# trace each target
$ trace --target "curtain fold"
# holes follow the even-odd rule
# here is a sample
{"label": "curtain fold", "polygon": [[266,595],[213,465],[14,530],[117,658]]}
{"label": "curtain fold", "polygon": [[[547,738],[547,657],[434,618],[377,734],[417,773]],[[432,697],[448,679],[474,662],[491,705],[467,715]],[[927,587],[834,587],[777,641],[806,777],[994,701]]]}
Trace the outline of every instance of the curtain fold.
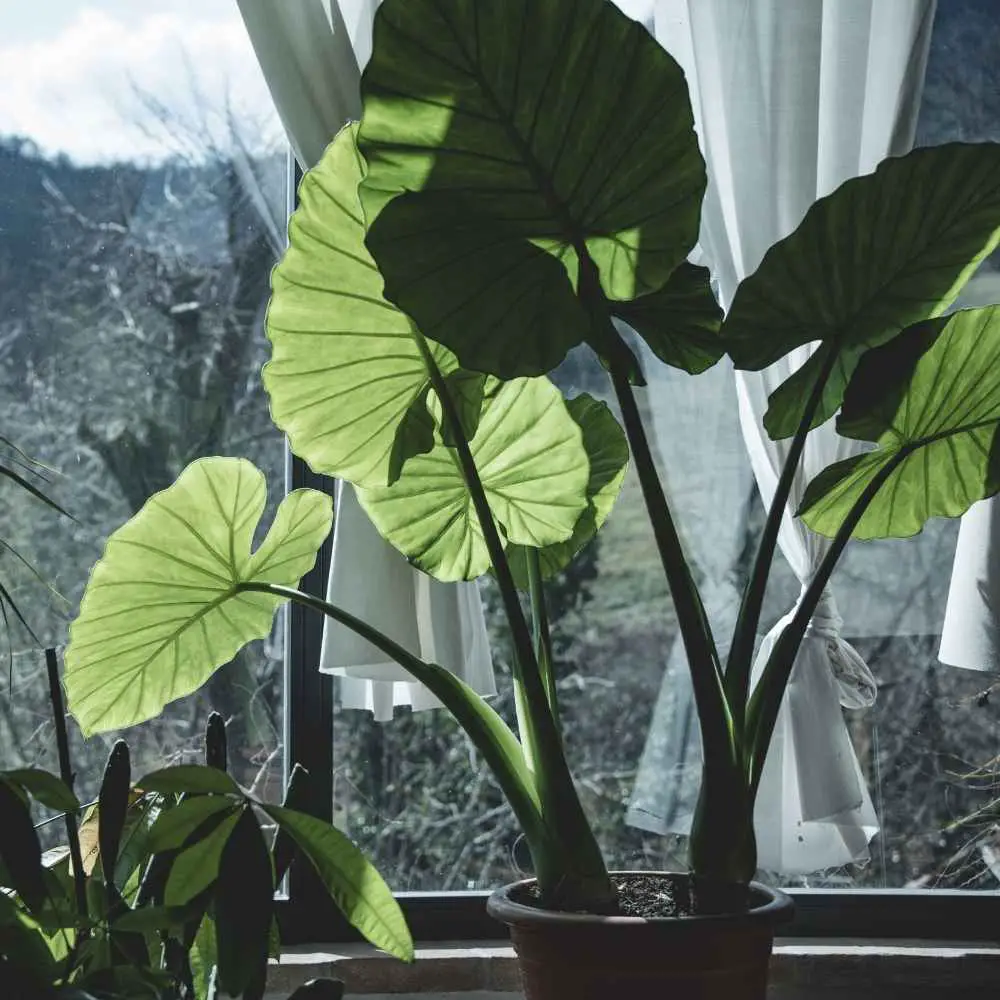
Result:
{"label": "curtain fold", "polygon": [[[655,34],[685,68],[695,110],[696,126],[709,169],[710,184],[704,207],[700,245],[710,264],[723,308],[729,305],[739,281],[756,268],[768,247],[794,229],[811,203],[854,175],[870,172],[884,156],[905,152],[912,144],[935,6],[934,0],[803,0],[794,4],[768,0],[656,0]],[[840,710],[842,704],[858,707],[874,696],[874,682],[857,653],[840,637],[841,623],[830,596],[814,619],[795,665],[764,773],[756,815],[762,868],[789,874],[814,871],[864,859],[878,823]],[[760,424],[768,393],[809,356],[808,347],[763,373],[737,373],[740,420],[751,464],[765,504],[772,494],[789,443],[770,441]],[[830,423],[812,432],[779,539],[781,551],[805,587],[826,544],[790,515],[810,476],[835,458],[851,454]],[[757,672],[787,616],[764,638],[755,668]]]}
{"label": "curtain fold", "polygon": [[[405,559],[379,536],[358,503],[352,486],[339,484],[332,559],[327,598],[371,624],[415,654],[428,658],[453,671],[482,695],[496,692],[483,610],[475,583],[440,584],[409,566]],[[360,118],[360,69],[370,56],[372,23],[377,0],[283,0],[236,0],[278,112],[298,162],[305,169],[315,164],[345,121]],[[339,676],[342,706],[371,710],[379,721],[391,719],[395,705],[410,705],[415,710],[438,706],[438,702],[403,670],[346,628],[326,620],[320,670]]]}

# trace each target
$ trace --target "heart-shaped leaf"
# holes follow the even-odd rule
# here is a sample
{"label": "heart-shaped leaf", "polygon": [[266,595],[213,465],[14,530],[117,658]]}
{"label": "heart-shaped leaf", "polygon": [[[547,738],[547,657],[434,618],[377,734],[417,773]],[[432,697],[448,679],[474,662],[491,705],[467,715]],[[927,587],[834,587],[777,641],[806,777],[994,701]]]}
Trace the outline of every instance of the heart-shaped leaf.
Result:
{"label": "heart-shaped leaf", "polygon": [[822,534],[834,535],[861,497],[880,487],[852,532],[858,538],[905,537],[919,532],[929,517],[955,517],[965,512],[973,503],[1000,490],[1000,452],[997,447],[997,429],[1000,424],[1000,307],[988,307],[918,324],[892,342],[863,356],[845,395],[837,430],[846,437],[877,442],[876,450],[834,464],[809,483],[800,511],[807,525]]}
{"label": "heart-shaped leaf", "polygon": [[[620,301],[658,290],[689,252],[697,237],[705,175],[681,68],[647,31],[604,0],[511,0],[489,5],[469,0],[385,0],[375,17],[373,54],[362,77],[363,115],[358,144],[369,168],[360,191],[368,223],[391,245],[396,222],[412,231],[414,219],[381,220],[384,206],[403,192],[433,192],[445,197],[423,239],[410,238],[411,259],[396,253],[391,261],[375,250],[380,269],[394,288],[405,282],[411,266],[428,255],[447,262],[447,324],[435,324],[433,288],[400,302],[424,332],[454,350],[465,367],[501,375],[542,374],[550,367],[550,355],[589,338],[586,322],[563,328],[581,251],[594,260],[605,295]],[[539,248],[560,261],[567,280],[533,261]],[[470,217],[491,236],[477,243]],[[536,317],[540,325],[520,325],[525,312]],[[514,341],[498,352],[496,338]],[[519,348],[525,358],[512,372]]]}
{"label": "heart-shaped leaf", "polygon": [[413,943],[404,917],[391,891],[377,871],[358,849],[339,831],[328,823],[303,813],[281,807],[264,804],[263,809],[295,842],[301,852],[312,864],[318,876],[348,921],[374,945],[405,961],[413,961]]}
{"label": "heart-shaped leaf", "polygon": [[[569,539],[586,504],[589,465],[580,430],[555,386],[545,378],[492,382],[484,398],[478,429],[469,445],[493,515],[509,542],[540,547]],[[358,490],[358,499],[381,534],[424,571],[443,581],[472,579],[488,571],[491,562],[456,452],[438,440],[433,451],[410,459],[398,481],[392,487]]]}
{"label": "heart-shaped leaf", "polygon": [[915,150],[905,156],[886,160],[872,174],[850,180],[811,207],[796,230],[769,250],[757,271],[740,284],[723,326],[723,338],[737,368],[758,370],[770,365],[794,348],[818,340],[820,344],[807,363],[773,393],[763,423],[773,439],[794,435],[820,373],[830,370],[812,426],[822,423],[836,412],[856,363],[866,350],[885,343],[910,324],[945,313],[978,265],[1000,241],[1000,144],[951,144]]}
{"label": "heart-shaped leaf", "polygon": [[630,301],[612,303],[612,313],[630,325],[646,342],[657,357],[665,363],[696,375],[714,365],[726,351],[720,332],[722,311],[716,300],[710,284],[710,273],[707,268],[684,262],[677,268],[663,287],[657,291]]}
{"label": "heart-shaped leaf", "polygon": [[[433,447],[433,430],[424,405],[429,382],[425,361],[414,338],[411,321],[383,297],[383,280],[364,243],[365,230],[358,190],[364,168],[355,143],[356,125],[340,131],[317,166],[306,174],[299,188],[299,204],[289,223],[289,247],[274,272],[266,326],[273,353],[262,374],[275,423],[288,435],[291,448],[315,470],[362,485],[386,485],[396,478],[405,459]],[[439,368],[446,373],[456,368],[453,354],[436,344],[427,345]]]}
{"label": "heart-shaped leaf", "polygon": [[265,507],[266,491],[264,475],[246,460],[207,457],[190,464],[171,487],[153,496],[130,521],[113,533],[92,572],[76,619],[71,626],[64,679],[70,708],[85,734],[130,726],[156,716],[166,704],[197,689],[247,642],[269,635],[280,599],[266,594],[239,592],[238,584],[255,580],[294,586],[311,567],[332,522],[331,498],[315,491],[297,490],[283,498],[268,534],[255,553],[251,549],[255,529]]}
{"label": "heart-shaped leaf", "polygon": [[[587,487],[587,506],[579,518],[570,539],[540,548],[539,559],[542,576],[547,578],[555,575],[567,566],[579,550],[593,538],[610,513],[623,482],[629,458],[628,443],[621,428],[608,406],[585,393],[567,402],[567,409],[582,431],[584,448],[589,459],[590,475]],[[525,546],[510,545],[506,551],[515,581],[520,588],[528,589],[529,581]]]}

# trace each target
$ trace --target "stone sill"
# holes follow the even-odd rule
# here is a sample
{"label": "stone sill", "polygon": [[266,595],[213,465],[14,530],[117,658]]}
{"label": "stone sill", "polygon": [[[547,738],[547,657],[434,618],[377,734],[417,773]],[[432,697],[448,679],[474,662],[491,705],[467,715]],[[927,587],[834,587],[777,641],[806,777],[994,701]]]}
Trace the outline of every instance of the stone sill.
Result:
{"label": "stone sill", "polygon": [[[889,1000],[1000,997],[1000,945],[985,942],[865,941],[778,939],[772,961],[772,981],[769,996],[776,1000]],[[348,996],[363,996],[370,1000],[388,1000],[406,995],[431,1000],[436,996],[468,1000],[516,1000],[520,995],[515,957],[508,943],[499,941],[472,944],[448,943],[419,947],[415,964],[407,966],[364,945],[344,945],[329,949],[302,947],[286,949],[269,978],[268,1000],[282,1000],[297,986],[314,977],[333,976],[346,982]]]}

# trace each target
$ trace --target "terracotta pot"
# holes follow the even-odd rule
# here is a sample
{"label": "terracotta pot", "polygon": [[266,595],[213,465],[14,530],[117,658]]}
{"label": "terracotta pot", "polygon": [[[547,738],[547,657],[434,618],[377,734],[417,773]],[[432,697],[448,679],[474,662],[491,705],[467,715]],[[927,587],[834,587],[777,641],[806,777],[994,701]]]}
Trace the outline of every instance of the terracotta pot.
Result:
{"label": "terracotta pot", "polygon": [[518,958],[526,1000],[756,1000],[764,1000],[775,925],[791,917],[793,903],[787,895],[754,882],[750,886],[752,908],[740,914],[651,919],[616,917],[549,911],[516,901],[534,881],[528,880],[499,889],[487,900],[488,913],[508,926]]}

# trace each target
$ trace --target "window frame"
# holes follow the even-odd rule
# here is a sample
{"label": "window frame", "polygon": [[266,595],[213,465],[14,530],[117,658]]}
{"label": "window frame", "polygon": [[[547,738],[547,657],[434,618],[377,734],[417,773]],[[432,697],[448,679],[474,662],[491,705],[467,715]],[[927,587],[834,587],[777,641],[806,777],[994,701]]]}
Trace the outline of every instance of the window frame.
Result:
{"label": "window frame", "polygon": [[[913,939],[1000,942],[1000,890],[900,889],[787,889],[796,904],[792,921],[780,930],[782,936],[815,939],[849,938],[858,941]],[[332,823],[334,754],[333,727],[333,681],[316,668],[321,652],[323,625],[320,615],[291,602],[285,616],[284,715],[285,771],[296,761],[309,771],[310,812]],[[504,928],[485,913],[489,891],[466,892],[402,892],[396,894],[416,942],[485,941],[507,938]],[[332,944],[363,941],[331,901],[312,870],[304,866],[292,866],[286,895],[278,901],[277,914],[284,945]],[[292,454],[286,443],[286,489],[315,488],[335,496],[335,480],[312,472],[304,461]],[[324,598],[332,553],[332,532],[321,548],[314,567],[302,580],[301,589]],[[289,151],[288,213],[294,210],[302,171]]]}

